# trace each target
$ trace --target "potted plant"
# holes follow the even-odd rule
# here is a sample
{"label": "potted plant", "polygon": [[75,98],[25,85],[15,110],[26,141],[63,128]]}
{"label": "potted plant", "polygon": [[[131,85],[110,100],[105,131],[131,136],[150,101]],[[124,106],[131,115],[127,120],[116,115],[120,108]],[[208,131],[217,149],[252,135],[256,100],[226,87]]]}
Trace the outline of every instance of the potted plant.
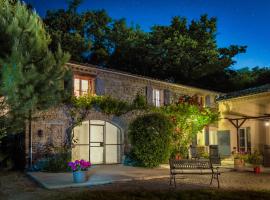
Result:
{"label": "potted plant", "polygon": [[85,173],[88,169],[89,168],[91,167],[91,163],[82,159],[83,160],[77,160],[74,162],[69,162],[68,165],[73,172],[73,182],[76,183],[81,183],[86,181],[86,173]]}
{"label": "potted plant", "polygon": [[250,154],[249,157],[249,161],[253,166],[254,172],[255,174],[259,174],[261,172],[260,165],[262,164],[263,158],[261,154],[260,155],[259,151],[255,150],[254,153]]}
{"label": "potted plant", "polygon": [[237,170],[243,170],[243,169],[245,166],[245,162],[247,159],[247,155],[246,153],[238,152],[233,152],[234,162],[234,169]]}

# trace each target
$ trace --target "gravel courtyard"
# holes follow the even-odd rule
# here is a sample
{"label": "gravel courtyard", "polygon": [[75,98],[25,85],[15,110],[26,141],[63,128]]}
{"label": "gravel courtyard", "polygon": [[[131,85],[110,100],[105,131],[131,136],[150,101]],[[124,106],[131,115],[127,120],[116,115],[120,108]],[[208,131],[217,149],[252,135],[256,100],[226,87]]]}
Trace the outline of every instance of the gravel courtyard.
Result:
{"label": "gravel courtyard", "polygon": [[[73,188],[49,190],[43,189],[23,173],[17,172],[0,172],[0,199],[24,200],[39,199],[55,199],[62,196],[63,194],[67,195],[72,193],[88,191],[111,191],[115,192],[138,191],[164,191],[187,190],[201,190],[208,189],[217,191],[216,186],[209,186],[209,182],[210,178],[209,175],[188,175],[180,176],[177,182],[177,188],[170,187],[167,178],[147,180],[140,181],[122,182],[98,186],[83,188]],[[221,187],[220,191],[248,190],[253,191],[261,191],[263,190],[270,191],[270,173],[264,173],[257,175],[250,172],[224,172],[221,176],[220,180],[221,182]]]}

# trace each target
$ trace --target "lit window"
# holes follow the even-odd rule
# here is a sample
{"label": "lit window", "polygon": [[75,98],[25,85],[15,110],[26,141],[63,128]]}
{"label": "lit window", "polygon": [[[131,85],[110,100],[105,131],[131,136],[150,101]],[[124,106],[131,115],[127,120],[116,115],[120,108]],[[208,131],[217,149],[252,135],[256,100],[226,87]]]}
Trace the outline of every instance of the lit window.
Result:
{"label": "lit window", "polygon": [[153,105],[157,107],[160,107],[161,105],[161,91],[156,89],[153,89]]}
{"label": "lit window", "polygon": [[74,95],[77,96],[81,96],[90,94],[94,94],[94,79],[90,77],[84,76],[75,75],[74,78]]}

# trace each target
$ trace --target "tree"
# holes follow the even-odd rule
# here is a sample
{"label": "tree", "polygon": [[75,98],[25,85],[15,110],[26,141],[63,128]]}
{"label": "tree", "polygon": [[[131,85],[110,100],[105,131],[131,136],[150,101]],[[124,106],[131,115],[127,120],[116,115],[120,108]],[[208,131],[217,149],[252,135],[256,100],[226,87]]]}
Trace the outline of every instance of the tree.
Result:
{"label": "tree", "polygon": [[42,22],[38,15],[27,8],[24,4],[19,2],[12,4],[4,0],[0,0],[0,38],[5,38],[4,43],[5,50],[3,50],[0,58],[1,74],[1,93],[5,98],[5,102],[8,106],[8,116],[15,119],[15,122],[21,123],[29,120],[29,135],[31,141],[31,122],[36,113],[39,111],[47,109],[61,101],[64,96],[64,78],[68,70],[65,65],[69,58],[69,54],[63,53],[59,45],[55,52],[49,51],[50,38],[45,30]]}
{"label": "tree", "polygon": [[53,50],[57,50],[59,43],[64,51],[69,52],[72,60],[78,61],[82,62],[85,58],[84,59],[84,55],[88,55],[91,47],[91,41],[85,37],[85,21],[82,15],[77,13],[77,9],[82,1],[80,0],[73,0],[69,1],[69,5],[67,10],[61,9],[54,11],[48,11],[44,19],[44,23],[46,24],[46,29],[52,38],[52,42],[49,47]]}
{"label": "tree", "polygon": [[198,85],[198,80],[202,78],[223,71],[234,63],[233,58],[237,54],[245,52],[246,46],[241,46],[233,45],[226,48],[218,48],[216,40],[216,18],[210,18],[206,15],[202,15],[199,21],[192,20],[189,25],[186,18],[174,17],[169,26],[156,26],[152,27],[152,31],[150,32],[149,45],[149,59],[153,62],[150,64],[153,69],[151,73],[163,79],[167,79],[182,83],[186,83],[194,85]]}

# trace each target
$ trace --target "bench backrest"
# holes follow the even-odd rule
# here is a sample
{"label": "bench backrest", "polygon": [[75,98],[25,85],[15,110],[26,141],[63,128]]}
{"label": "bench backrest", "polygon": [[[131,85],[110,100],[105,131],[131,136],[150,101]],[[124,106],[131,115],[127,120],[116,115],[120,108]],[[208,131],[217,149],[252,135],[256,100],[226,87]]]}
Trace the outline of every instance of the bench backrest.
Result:
{"label": "bench backrest", "polygon": [[178,160],[170,159],[170,169],[211,169],[212,167],[212,165],[210,161],[206,160],[194,160],[184,159]]}

